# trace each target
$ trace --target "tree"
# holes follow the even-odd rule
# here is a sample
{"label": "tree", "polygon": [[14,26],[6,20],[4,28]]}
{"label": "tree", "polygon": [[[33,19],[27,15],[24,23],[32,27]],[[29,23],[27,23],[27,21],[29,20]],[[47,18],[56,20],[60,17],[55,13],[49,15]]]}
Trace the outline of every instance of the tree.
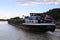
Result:
{"label": "tree", "polygon": [[48,14],[52,16],[55,20],[60,20],[60,8],[54,8],[56,9],[52,9],[46,12],[46,14]]}

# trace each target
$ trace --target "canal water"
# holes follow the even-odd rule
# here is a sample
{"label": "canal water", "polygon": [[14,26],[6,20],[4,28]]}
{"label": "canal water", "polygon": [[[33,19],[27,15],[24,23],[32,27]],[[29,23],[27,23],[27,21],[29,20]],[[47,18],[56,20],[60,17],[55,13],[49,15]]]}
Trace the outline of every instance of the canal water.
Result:
{"label": "canal water", "polygon": [[48,32],[44,33],[36,32],[32,32],[26,31],[16,27],[11,25],[6,22],[0,22],[0,40],[60,40],[60,30],[58,29],[55,30],[55,32]]}

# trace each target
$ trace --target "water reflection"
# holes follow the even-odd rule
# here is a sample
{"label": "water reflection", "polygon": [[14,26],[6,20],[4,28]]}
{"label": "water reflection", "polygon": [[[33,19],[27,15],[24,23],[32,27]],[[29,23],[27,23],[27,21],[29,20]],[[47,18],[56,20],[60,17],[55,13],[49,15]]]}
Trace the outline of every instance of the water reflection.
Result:
{"label": "water reflection", "polygon": [[14,26],[10,25],[6,22],[0,22],[0,40],[60,40],[60,36],[55,36],[58,35],[56,32],[48,32],[44,33],[38,32],[32,32],[23,30],[19,28],[17,28]]}
{"label": "water reflection", "polygon": [[33,33],[27,32],[29,33],[25,32],[24,35],[25,33],[24,37],[25,35],[25,40],[50,40],[50,37],[47,36],[49,36],[48,33]]}

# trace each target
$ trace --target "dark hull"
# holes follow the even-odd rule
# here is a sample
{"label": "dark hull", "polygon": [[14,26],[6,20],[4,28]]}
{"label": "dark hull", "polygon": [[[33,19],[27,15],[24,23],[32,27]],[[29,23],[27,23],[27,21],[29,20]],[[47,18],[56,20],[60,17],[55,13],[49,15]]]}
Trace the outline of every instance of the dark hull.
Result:
{"label": "dark hull", "polygon": [[54,32],[55,30],[55,26],[53,25],[24,25],[22,26],[28,30],[35,31],[50,31]]}
{"label": "dark hull", "polygon": [[18,28],[18,26],[22,29],[32,31],[40,31],[38,32],[42,31],[41,32],[49,31],[53,31],[54,33],[55,29],[55,25],[26,25],[22,24],[18,23],[20,24],[11,23],[7,22],[10,24],[15,26],[16,24]]}

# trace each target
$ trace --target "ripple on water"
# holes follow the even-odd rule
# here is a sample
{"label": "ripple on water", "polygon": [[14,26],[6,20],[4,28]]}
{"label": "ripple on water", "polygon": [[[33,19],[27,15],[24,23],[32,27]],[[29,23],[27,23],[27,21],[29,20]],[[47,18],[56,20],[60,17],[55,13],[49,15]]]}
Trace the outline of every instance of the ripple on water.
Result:
{"label": "ripple on water", "polygon": [[56,31],[54,32],[49,32],[43,33],[37,32],[39,33],[35,32],[31,32],[20,29],[8,24],[7,22],[3,23],[5,22],[0,22],[0,40],[60,40],[60,30],[56,29]]}

